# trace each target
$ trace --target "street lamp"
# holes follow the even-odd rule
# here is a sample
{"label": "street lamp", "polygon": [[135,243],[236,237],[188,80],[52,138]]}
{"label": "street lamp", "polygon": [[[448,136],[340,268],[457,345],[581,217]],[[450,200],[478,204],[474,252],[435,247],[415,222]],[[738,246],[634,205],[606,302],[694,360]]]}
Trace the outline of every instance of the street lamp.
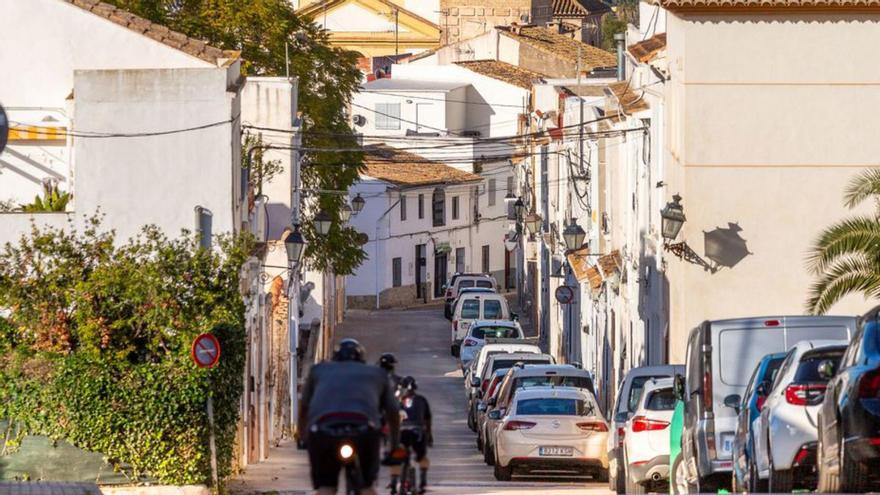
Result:
{"label": "street lamp", "polygon": [[340,218],[343,223],[348,222],[352,215],[353,211],[352,207],[346,203],[347,204],[343,204],[340,210]]}
{"label": "street lamp", "polygon": [[301,260],[304,252],[305,242],[298,225],[295,225],[293,231],[289,232],[284,239],[284,243],[287,254],[288,262],[293,263],[299,263]]}
{"label": "street lamp", "polygon": [[314,225],[318,234],[323,236],[329,233],[332,222],[332,218],[329,213],[322,209],[317,213],[313,219]]}
{"label": "street lamp", "polygon": [[518,198],[514,195],[512,191],[508,191],[504,198],[505,203],[515,202]]}
{"label": "street lamp", "polygon": [[362,211],[365,205],[365,201],[359,192],[358,195],[353,199],[351,203],[354,215],[356,215]]}
{"label": "street lamp", "polygon": [[525,205],[522,199],[523,198],[517,198],[515,203],[514,204],[514,211],[517,218],[522,218],[523,215],[525,210]]}
{"label": "street lamp", "polygon": [[574,218],[571,218],[568,225],[563,232],[563,239],[568,250],[571,251],[580,248],[583,244],[587,233],[579,226]]}
{"label": "street lamp", "polygon": [[676,193],[673,197],[673,202],[668,202],[661,212],[662,226],[661,233],[664,239],[671,241],[677,237],[683,225],[686,220],[681,203],[681,196]]}
{"label": "street lamp", "polygon": [[530,213],[524,220],[526,227],[531,234],[538,234],[542,226],[542,218],[538,215],[534,213]]}

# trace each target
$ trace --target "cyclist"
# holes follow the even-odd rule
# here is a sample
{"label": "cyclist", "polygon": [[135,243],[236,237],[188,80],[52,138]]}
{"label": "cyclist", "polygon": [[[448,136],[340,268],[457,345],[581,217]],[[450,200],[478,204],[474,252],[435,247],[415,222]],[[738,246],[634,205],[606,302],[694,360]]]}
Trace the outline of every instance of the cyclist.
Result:
{"label": "cyclist", "polygon": [[400,413],[398,404],[386,373],[378,367],[365,364],[365,348],[354,339],[345,339],[339,343],[331,362],[322,362],[312,367],[303,388],[298,421],[298,432],[303,436],[309,455],[312,483],[318,495],[335,494],[342,463],[337,454],[341,441],[330,433],[333,426],[354,425],[358,434],[352,439],[358,459],[364,486],[361,490],[361,495],[375,495],[374,484],[378,475],[380,463],[380,450],[382,435],[380,427],[383,418],[388,426],[391,446],[398,446]]}
{"label": "cyclist", "polygon": [[393,390],[396,391],[401,381],[401,377],[395,373],[395,367],[398,362],[394,354],[385,352],[381,355],[377,364],[381,368],[385,370],[388,375]]}
{"label": "cyclist", "polygon": [[[401,380],[398,392],[401,409],[402,422],[400,434],[400,443],[405,446],[411,448],[415,454],[420,470],[420,481],[419,492],[424,493],[426,489],[428,468],[430,463],[427,454],[427,448],[433,446],[432,425],[432,416],[428,400],[423,396],[416,393],[418,387],[415,379],[410,375]],[[396,493],[399,477],[399,471],[392,469],[392,494]]]}

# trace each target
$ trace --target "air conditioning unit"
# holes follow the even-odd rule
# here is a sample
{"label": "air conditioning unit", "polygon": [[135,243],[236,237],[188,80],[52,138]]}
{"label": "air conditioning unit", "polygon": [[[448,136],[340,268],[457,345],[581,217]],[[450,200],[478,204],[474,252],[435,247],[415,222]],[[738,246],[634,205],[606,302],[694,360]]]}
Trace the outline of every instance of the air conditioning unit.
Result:
{"label": "air conditioning unit", "polygon": [[266,204],[266,198],[261,196],[256,199],[255,202],[251,232],[254,236],[256,242],[261,243],[267,242],[268,234],[268,220]]}

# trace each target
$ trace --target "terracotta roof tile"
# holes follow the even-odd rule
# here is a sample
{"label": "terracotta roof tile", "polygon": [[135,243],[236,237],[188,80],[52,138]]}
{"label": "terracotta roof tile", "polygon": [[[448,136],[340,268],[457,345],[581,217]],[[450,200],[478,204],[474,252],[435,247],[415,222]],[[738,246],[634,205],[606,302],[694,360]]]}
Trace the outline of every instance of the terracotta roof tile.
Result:
{"label": "terracotta roof tile", "polygon": [[666,33],[661,33],[652,37],[634,44],[629,47],[628,50],[636,59],[643,63],[646,63],[650,61],[660,52],[666,48]]}
{"label": "terracotta roof tile", "polygon": [[588,272],[592,267],[588,262],[589,257],[585,256],[589,253],[589,247],[588,247],[570,252],[566,256],[577,280],[581,282],[588,278]]}
{"label": "terracotta roof tile", "polygon": [[854,8],[863,9],[868,8],[875,9],[880,7],[880,0],[660,0],[661,5],[668,10],[709,9],[719,9],[730,10],[739,9],[758,10],[791,9],[813,10],[842,9]]}
{"label": "terracotta roof tile", "polygon": [[583,17],[594,14],[607,12],[611,10],[610,6],[599,0],[553,0],[553,16],[558,18],[561,17]]}
{"label": "terracotta roof tile", "polygon": [[531,89],[534,82],[545,78],[545,76],[536,72],[503,62],[494,60],[478,60],[476,61],[469,61],[455,62],[456,65],[477,73],[521,88]]}
{"label": "terracotta roof tile", "polygon": [[481,181],[481,176],[460,170],[445,164],[427,159],[418,155],[383,145],[371,145],[364,148],[365,175],[403,187],[424,186],[440,184],[458,184]]}
{"label": "terracotta roof tile", "polygon": [[551,28],[534,26],[500,26],[496,28],[505,35],[551,55],[566,59],[576,64],[578,56],[578,49],[580,48],[582,70],[589,72],[596,68],[616,66],[616,56],[609,52],[572,38]]}
{"label": "terracotta roof tile", "polygon": [[641,111],[646,110],[650,108],[643,96],[642,92],[635,92],[629,81],[622,81],[609,84],[606,93],[614,99],[606,105],[606,113],[617,113],[620,109],[626,114],[632,114]]}
{"label": "terracotta roof tile", "polygon": [[622,259],[619,250],[616,250],[604,256],[600,256],[597,261],[597,265],[601,268],[602,274],[605,279],[613,276],[620,271],[622,264]]}
{"label": "terracotta roof tile", "polygon": [[114,6],[97,0],[62,0],[73,5],[128,29],[186,53],[207,62],[220,65],[220,59],[238,59],[239,53],[235,51],[225,51],[215,47],[209,46],[206,42],[189,37],[181,33],[169,30],[167,27],[157,24]]}

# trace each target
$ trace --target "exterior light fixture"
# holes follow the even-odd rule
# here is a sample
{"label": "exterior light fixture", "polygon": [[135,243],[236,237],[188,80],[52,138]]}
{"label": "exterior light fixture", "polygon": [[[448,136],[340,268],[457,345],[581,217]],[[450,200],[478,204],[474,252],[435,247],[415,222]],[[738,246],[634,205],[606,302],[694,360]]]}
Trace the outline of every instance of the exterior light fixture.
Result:
{"label": "exterior light fixture", "polygon": [[505,203],[515,202],[518,198],[514,195],[512,191],[508,191],[504,198]]}
{"label": "exterior light fixture", "polygon": [[329,213],[322,209],[317,213],[313,219],[314,226],[318,234],[324,236],[329,233],[332,222],[332,218]]}
{"label": "exterior light fixture", "polygon": [[677,194],[673,196],[673,201],[668,203],[661,212],[662,224],[662,229],[661,233],[663,238],[669,241],[676,239],[683,225],[686,220],[681,203],[681,196]]}
{"label": "exterior light fixture", "polygon": [[563,232],[563,239],[568,250],[571,251],[580,248],[583,244],[587,233],[579,226],[574,218],[572,218]]}
{"label": "exterior light fixture", "polygon": [[343,204],[340,210],[340,218],[343,223],[348,222],[351,217],[353,213],[353,208],[347,204]]}
{"label": "exterior light fixture", "polygon": [[523,198],[517,198],[515,203],[514,204],[514,211],[517,218],[522,218],[523,215],[525,210],[525,205],[522,199]]}
{"label": "exterior light fixture", "polygon": [[365,201],[359,192],[356,197],[351,201],[352,210],[354,215],[356,215],[362,211],[365,205]]}
{"label": "exterior light fixture", "polygon": [[305,241],[299,229],[299,225],[295,225],[293,231],[289,232],[284,239],[284,243],[289,263],[298,263],[301,261],[303,254],[305,245]]}
{"label": "exterior light fixture", "polygon": [[531,234],[535,234],[539,233],[542,227],[542,219],[538,214],[532,213],[525,217],[524,223],[526,227]]}

